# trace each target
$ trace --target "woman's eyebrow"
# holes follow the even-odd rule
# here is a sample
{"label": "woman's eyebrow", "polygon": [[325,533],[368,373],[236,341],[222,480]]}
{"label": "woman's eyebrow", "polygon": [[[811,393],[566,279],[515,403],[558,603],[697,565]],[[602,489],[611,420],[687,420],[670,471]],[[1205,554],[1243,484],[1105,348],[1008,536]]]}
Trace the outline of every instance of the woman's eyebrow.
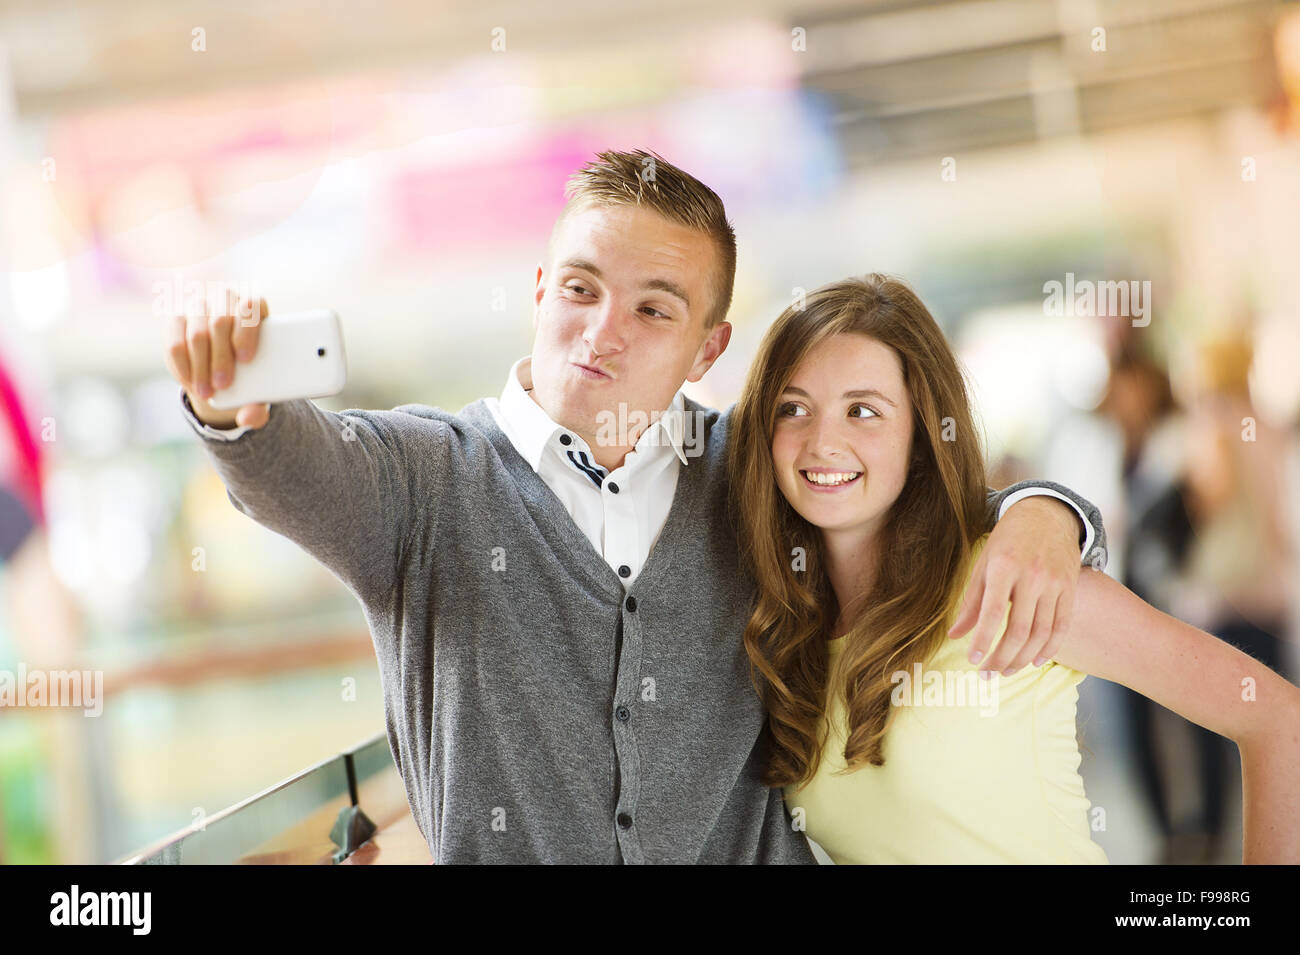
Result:
{"label": "woman's eyebrow", "polygon": [[[879,398],[893,407],[897,407],[897,403],[876,389],[859,389],[844,392],[842,398]],[[810,397],[804,390],[789,385],[782,394],[791,393],[805,397]]]}

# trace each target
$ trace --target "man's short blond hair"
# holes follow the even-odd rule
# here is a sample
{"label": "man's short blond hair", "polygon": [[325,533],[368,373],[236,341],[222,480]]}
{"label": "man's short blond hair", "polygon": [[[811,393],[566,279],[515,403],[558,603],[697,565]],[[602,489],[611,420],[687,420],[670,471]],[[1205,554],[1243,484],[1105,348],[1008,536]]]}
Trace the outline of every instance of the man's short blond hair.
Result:
{"label": "man's short blond hair", "polygon": [[706,319],[706,328],[711,329],[725,319],[731,303],[736,264],[736,242],[733,228],[727,219],[723,203],[716,193],[697,179],[654,153],[638,149],[624,152],[606,151],[572,175],[565,186],[566,204],[557,221],[557,227],[570,213],[594,206],[641,206],[651,209],[670,221],[701,232],[712,239],[717,250],[717,267],[714,282],[714,305]]}

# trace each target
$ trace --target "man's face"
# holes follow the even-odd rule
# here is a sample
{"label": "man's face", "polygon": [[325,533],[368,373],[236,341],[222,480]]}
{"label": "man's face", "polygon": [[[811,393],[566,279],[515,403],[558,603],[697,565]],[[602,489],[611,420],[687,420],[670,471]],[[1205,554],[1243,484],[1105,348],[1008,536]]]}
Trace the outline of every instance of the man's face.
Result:
{"label": "man's face", "polygon": [[714,284],[718,257],[714,242],[705,234],[671,222],[651,210],[630,206],[594,206],[571,213],[555,231],[547,264],[538,268],[534,315],[535,337],[532,354],[533,396],[554,421],[586,438],[599,459],[619,461],[640,435],[634,432],[616,449],[599,447],[595,438],[606,411],[619,420],[620,403],[626,406],[625,414],[662,412],[685,380],[698,381],[727,346],[731,326],[723,321],[706,333],[706,323],[715,303]]}

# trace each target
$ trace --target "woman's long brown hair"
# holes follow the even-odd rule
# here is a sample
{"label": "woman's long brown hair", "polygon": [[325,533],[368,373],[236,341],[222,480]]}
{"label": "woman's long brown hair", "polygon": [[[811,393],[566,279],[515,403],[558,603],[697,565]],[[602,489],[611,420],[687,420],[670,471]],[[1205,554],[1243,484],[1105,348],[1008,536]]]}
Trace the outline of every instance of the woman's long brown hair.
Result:
{"label": "woman's long brown hair", "polygon": [[[929,658],[945,639],[975,541],[987,530],[985,468],[964,375],[938,324],[915,294],[900,281],[875,274],[822,286],[782,313],[766,334],[733,414],[728,464],[732,499],[742,552],[757,583],[757,602],[743,635],[755,684],[767,710],[771,747],[765,782],[773,787],[801,783],[815,774],[823,743],[819,731],[829,681],[836,680],[847,704],[848,732],[845,759],[849,769],[883,764],[882,746],[891,710],[892,674]],[[899,358],[913,411],[912,457],[907,478],[883,528],[877,579],[860,615],[851,624],[836,673],[829,673],[827,641],[840,609],[827,573],[821,533],[793,509],[778,488],[772,456],[773,433],[780,396],[808,351],[829,337],[845,333],[865,335],[891,348]]]}

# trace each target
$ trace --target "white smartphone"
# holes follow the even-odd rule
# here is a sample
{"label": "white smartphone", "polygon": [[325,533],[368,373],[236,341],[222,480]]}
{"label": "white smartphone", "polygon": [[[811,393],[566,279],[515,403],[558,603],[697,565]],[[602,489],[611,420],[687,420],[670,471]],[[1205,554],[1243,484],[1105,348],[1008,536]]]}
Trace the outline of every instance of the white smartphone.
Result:
{"label": "white smartphone", "polygon": [[318,309],[308,311],[271,315],[262,321],[256,353],[250,362],[235,362],[232,385],[215,392],[209,403],[214,408],[229,410],[252,404],[329,396],[340,392],[346,384],[346,364],[340,318],[332,309]]}

